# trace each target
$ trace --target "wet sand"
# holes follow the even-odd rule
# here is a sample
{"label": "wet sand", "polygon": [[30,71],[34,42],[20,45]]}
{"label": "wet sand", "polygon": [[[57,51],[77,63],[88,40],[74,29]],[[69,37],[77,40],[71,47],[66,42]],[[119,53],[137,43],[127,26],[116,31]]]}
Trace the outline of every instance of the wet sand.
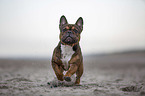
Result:
{"label": "wet sand", "polygon": [[106,55],[96,55],[84,56],[84,73],[81,79],[81,85],[77,86],[73,85],[74,81],[67,83],[69,82],[59,82],[55,77],[55,75],[51,67],[50,60],[51,59],[0,59],[0,96],[145,96],[145,52],[129,52],[127,53],[110,54]]}

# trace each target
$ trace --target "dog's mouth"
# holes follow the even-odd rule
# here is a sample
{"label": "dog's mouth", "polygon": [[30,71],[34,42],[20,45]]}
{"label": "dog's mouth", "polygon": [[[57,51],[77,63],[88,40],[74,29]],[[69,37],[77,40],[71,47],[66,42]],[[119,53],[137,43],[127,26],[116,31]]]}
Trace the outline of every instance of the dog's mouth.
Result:
{"label": "dog's mouth", "polygon": [[67,36],[63,41],[67,44],[72,44],[76,41],[70,36]]}
{"label": "dog's mouth", "polygon": [[66,43],[67,42],[70,42],[74,39],[70,36],[69,36],[65,38]]}
{"label": "dog's mouth", "polygon": [[61,36],[61,41],[63,44],[70,45],[77,43],[78,41],[79,40],[77,36],[73,34],[65,34]]}

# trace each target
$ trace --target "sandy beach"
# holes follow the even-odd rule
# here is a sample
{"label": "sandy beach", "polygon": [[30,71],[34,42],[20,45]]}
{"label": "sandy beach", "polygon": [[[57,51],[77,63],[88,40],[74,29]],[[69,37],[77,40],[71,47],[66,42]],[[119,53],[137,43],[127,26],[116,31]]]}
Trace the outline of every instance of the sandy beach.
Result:
{"label": "sandy beach", "polygon": [[[22,59],[0,59],[0,96],[145,96],[145,51],[141,51],[143,52],[132,52],[122,53],[98,55],[94,55],[84,56],[84,73],[81,79],[81,85],[75,86],[74,84],[74,80],[71,81],[73,82],[61,82],[56,79],[50,63],[50,58],[46,59],[47,58]],[[73,76],[72,79],[76,79]]]}

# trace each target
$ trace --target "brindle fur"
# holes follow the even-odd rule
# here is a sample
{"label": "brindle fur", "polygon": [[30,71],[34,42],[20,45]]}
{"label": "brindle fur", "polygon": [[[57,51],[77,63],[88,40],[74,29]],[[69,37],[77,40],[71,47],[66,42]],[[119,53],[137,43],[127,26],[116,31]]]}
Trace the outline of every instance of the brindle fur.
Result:
{"label": "brindle fur", "polygon": [[75,52],[72,56],[68,63],[69,63],[70,66],[66,73],[67,74],[63,74],[64,69],[64,65],[63,65],[61,60],[62,56],[61,51],[61,43],[62,45],[61,39],[62,33],[60,33],[60,41],[56,48],[54,50],[52,58],[52,68],[53,68],[58,80],[63,81],[65,79],[67,81],[69,81],[70,77],[75,73],[76,73],[76,79],[75,84],[80,84],[80,77],[82,76],[83,72],[83,59],[80,46],[79,47],[80,34],[82,30],[80,27],[75,24],[65,24],[62,26],[60,26],[60,30],[62,30],[62,28],[67,27],[71,29],[73,26],[73,30],[75,27],[78,31],[79,30],[80,33],[77,33],[78,36],[79,34],[78,42],[76,44],[72,45],[69,46],[72,46],[74,52]]}

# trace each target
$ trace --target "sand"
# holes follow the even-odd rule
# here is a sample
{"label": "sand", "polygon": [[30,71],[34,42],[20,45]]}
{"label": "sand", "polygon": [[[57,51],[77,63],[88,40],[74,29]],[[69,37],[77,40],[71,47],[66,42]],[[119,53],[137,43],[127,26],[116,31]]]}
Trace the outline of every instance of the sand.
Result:
{"label": "sand", "polygon": [[84,56],[84,73],[81,79],[81,84],[76,86],[75,87],[74,82],[75,78],[73,76],[72,78],[72,82],[61,82],[57,80],[53,71],[50,63],[50,59],[43,58],[28,59],[0,59],[0,96],[145,96],[145,52],[131,52],[127,53],[123,53],[103,55],[96,55]]}

